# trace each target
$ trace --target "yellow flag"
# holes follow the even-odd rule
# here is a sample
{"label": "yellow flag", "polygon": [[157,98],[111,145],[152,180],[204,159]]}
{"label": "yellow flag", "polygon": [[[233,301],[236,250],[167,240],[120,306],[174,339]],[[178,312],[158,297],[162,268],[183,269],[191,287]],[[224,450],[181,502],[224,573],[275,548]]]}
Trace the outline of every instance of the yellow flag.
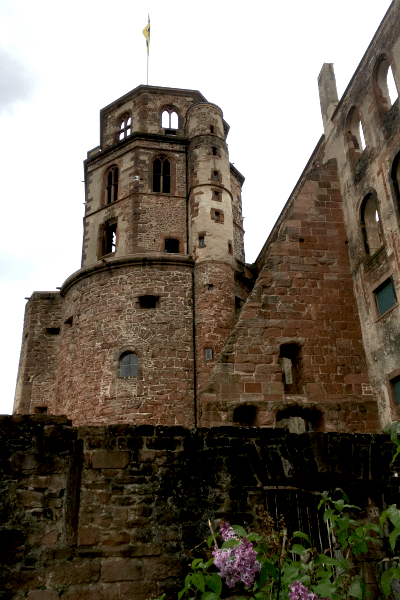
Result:
{"label": "yellow flag", "polygon": [[149,56],[150,38],[150,19],[148,16],[148,23],[144,29],[143,30],[143,34],[146,39],[147,53]]}

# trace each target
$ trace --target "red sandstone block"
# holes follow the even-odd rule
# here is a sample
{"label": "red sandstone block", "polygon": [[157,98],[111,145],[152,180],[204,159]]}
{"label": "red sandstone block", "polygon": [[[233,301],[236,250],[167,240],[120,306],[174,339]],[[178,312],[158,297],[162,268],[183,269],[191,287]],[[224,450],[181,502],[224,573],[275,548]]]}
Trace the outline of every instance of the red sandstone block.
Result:
{"label": "red sandstone block", "polygon": [[125,468],[130,461],[131,456],[129,452],[125,451],[118,451],[110,452],[103,450],[92,453],[92,467],[96,469],[106,468],[107,469],[116,469]]}
{"label": "red sandstone block", "polygon": [[245,383],[244,388],[244,392],[247,393],[262,393],[262,384],[260,383]]}
{"label": "red sandstone block", "polygon": [[53,590],[36,590],[29,592],[28,597],[27,595],[28,600],[59,600],[59,595]]}

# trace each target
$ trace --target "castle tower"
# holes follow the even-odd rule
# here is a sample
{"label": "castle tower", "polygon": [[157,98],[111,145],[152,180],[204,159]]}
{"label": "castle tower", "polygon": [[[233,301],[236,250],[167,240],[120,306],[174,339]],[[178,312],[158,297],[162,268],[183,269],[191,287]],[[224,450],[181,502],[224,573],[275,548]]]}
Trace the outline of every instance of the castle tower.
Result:
{"label": "castle tower", "polygon": [[235,320],[235,295],[242,299],[246,294],[238,274],[245,272],[240,190],[244,178],[229,163],[226,137],[229,129],[218,107],[210,103],[197,91],[140,86],[100,111],[100,145],[89,152],[85,164],[85,183],[86,195],[81,269],[67,278],[59,292],[35,292],[27,303],[14,413],[44,412],[67,415],[75,424],[123,422],[194,426],[196,417],[196,378],[198,389],[204,384]]}
{"label": "castle tower", "polygon": [[191,107],[187,114],[187,122],[189,142],[189,174],[190,228],[189,243],[195,262],[195,318],[197,381],[198,390],[204,385],[226,338],[235,321],[235,311],[234,274],[235,268],[232,199],[228,148],[225,140],[228,130],[219,107],[209,103],[201,103]]}

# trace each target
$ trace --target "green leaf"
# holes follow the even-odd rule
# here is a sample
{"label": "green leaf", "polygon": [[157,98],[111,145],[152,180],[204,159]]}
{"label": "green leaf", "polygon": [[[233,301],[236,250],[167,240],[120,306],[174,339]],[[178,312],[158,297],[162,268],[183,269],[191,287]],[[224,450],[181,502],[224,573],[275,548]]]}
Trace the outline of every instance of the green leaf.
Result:
{"label": "green leaf", "polygon": [[248,541],[254,542],[252,541],[260,541],[262,539],[260,535],[256,533],[250,533],[247,537]]}
{"label": "green leaf", "polygon": [[333,508],[325,510],[325,511],[323,515],[323,520],[325,523],[330,519],[335,512]]}
{"label": "green leaf", "polygon": [[350,595],[358,599],[358,600],[362,600],[363,596],[361,582],[358,578],[351,583],[351,584],[348,591],[349,595]]}
{"label": "green leaf", "polygon": [[232,528],[236,535],[237,535],[240,537],[246,537],[247,535],[247,534],[246,530],[242,527],[238,525],[233,525]]}
{"label": "green leaf", "polygon": [[222,549],[226,549],[239,544],[239,540],[232,538],[230,538],[224,542],[223,543],[221,547]]}
{"label": "green leaf", "polygon": [[331,565],[341,567],[340,562],[336,559],[329,556],[323,554],[319,554],[314,560],[314,564],[319,565],[317,564]]}
{"label": "green leaf", "polygon": [[301,570],[302,564],[298,561],[291,563],[285,563],[282,569],[282,583],[284,587],[291,584],[299,577],[299,573]]}
{"label": "green leaf", "polygon": [[192,576],[192,582],[194,586],[202,592],[205,592],[205,581],[204,577],[202,573],[198,571],[196,571]]}
{"label": "green leaf", "polygon": [[318,584],[311,586],[311,590],[315,593],[321,598],[331,598],[335,592],[336,590],[336,585],[331,583],[329,579],[326,579],[326,580],[318,583]]}
{"label": "green leaf", "polygon": [[386,571],[382,574],[381,581],[382,588],[386,597],[390,596],[391,590],[391,582],[394,577],[394,572],[393,574],[392,569],[390,569]]}
{"label": "green leaf", "polygon": [[261,591],[254,594],[255,599],[259,600],[263,600],[265,597],[265,596],[264,592]]}
{"label": "green leaf", "polygon": [[206,592],[202,593],[201,598],[201,600],[220,600],[220,596],[215,593],[211,591],[212,592]]}
{"label": "green leaf", "polygon": [[259,579],[257,583],[257,588],[259,589],[263,588],[266,583],[268,576],[272,577],[272,579],[277,580],[279,576],[278,572],[274,564],[266,560],[262,566]]}
{"label": "green leaf", "polygon": [[209,548],[214,542],[214,538],[212,535],[207,538],[207,544]]}
{"label": "green leaf", "polygon": [[397,507],[396,505],[392,505],[387,509],[387,513],[388,515],[390,520],[396,528],[400,528],[400,511]]}
{"label": "green leaf", "polygon": [[191,564],[191,567],[194,571],[198,565],[203,562],[203,560],[198,558],[196,559],[194,559]]}
{"label": "green leaf", "polygon": [[191,586],[192,580],[192,574],[190,573],[186,576],[185,581],[185,588],[187,589]]}
{"label": "green leaf", "polygon": [[389,535],[389,540],[391,548],[394,552],[395,545],[396,547],[397,538],[399,537],[400,533],[400,528],[395,527],[395,528]]}
{"label": "green leaf", "polygon": [[368,552],[368,550],[367,545],[365,541],[362,541],[362,542],[354,546],[353,549],[354,554],[358,555],[358,554],[362,553],[367,554]]}
{"label": "green leaf", "polygon": [[380,530],[379,526],[373,523],[368,523],[364,526],[364,530],[366,531],[370,531],[371,530],[377,532],[375,533],[380,533],[381,530]]}
{"label": "green leaf", "polygon": [[289,551],[295,554],[301,555],[304,552],[306,552],[306,548],[300,544],[294,544]]}
{"label": "green leaf", "polygon": [[220,595],[222,590],[222,580],[220,576],[216,573],[212,573],[211,575],[206,578],[206,585],[214,592],[218,595]]}
{"label": "green leaf", "polygon": [[333,504],[337,512],[341,513],[343,509],[345,502],[343,499],[340,499],[340,500],[333,502]]}
{"label": "green leaf", "polygon": [[308,535],[300,531],[295,531],[293,534],[292,538],[294,538],[298,537],[302,538],[306,540],[311,544],[310,540]]}

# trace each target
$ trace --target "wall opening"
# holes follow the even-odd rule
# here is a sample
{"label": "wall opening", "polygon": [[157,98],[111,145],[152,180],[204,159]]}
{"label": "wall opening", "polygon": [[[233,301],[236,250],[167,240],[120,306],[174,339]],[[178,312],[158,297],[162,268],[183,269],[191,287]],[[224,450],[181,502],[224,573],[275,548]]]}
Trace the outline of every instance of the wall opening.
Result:
{"label": "wall opening", "polygon": [[164,241],[164,252],[167,253],[179,253],[179,239],[167,238]]}
{"label": "wall opening", "polygon": [[149,295],[143,295],[145,296],[140,296],[138,299],[140,308],[147,309],[153,309],[157,307],[159,303],[159,296]]}
{"label": "wall opening", "polygon": [[255,426],[255,423],[258,410],[257,406],[251,405],[243,405],[235,408],[233,415],[233,421],[234,425],[239,426]]}
{"label": "wall opening", "polygon": [[367,254],[372,255],[376,253],[383,245],[383,239],[378,207],[377,197],[373,194],[368,194],[364,199],[361,208],[361,226],[365,250]]}
{"label": "wall opening", "polygon": [[322,414],[319,410],[296,405],[284,409],[277,412],[276,417],[276,427],[286,429],[293,433],[302,433],[316,431],[321,431],[322,427]]}
{"label": "wall opening", "polygon": [[279,360],[282,371],[282,379],[284,386],[284,390],[285,394],[299,394],[303,393],[303,367],[302,350],[301,346],[295,343],[290,343],[288,344],[283,344],[280,348]]}

